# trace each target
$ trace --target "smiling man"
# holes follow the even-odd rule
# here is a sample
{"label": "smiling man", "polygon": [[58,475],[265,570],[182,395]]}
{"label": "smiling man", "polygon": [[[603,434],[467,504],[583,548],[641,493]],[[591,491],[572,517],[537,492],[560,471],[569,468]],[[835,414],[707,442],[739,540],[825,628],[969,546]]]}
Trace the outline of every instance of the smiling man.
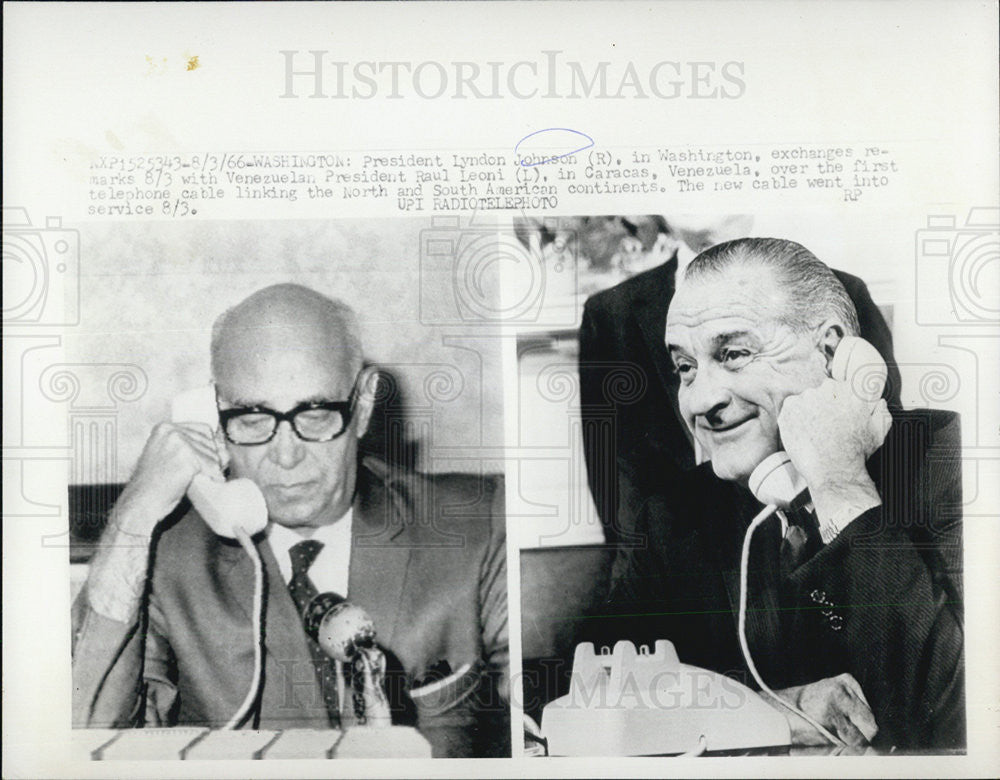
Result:
{"label": "smiling man", "polygon": [[[647,495],[639,513],[648,546],[618,553],[609,605],[611,636],[651,642],[662,637],[675,642],[681,661],[751,680],[738,643],[735,616],[740,594],[740,554],[747,525],[762,507],[746,488],[751,472],[767,456],[784,449],[808,486],[810,503],[788,513],[788,526],[776,515],[756,532],[750,551],[747,631],[751,655],[765,682],[848,744],[898,749],[964,747],[964,685],[961,577],[960,475],[953,414],[903,411],[890,418],[884,400],[873,404],[830,376],[830,365],[841,339],[858,333],[857,315],[849,297],[829,268],[798,243],[774,239],[738,239],[706,250],[691,263],[667,313],[666,343],[680,382],[678,401],[681,414],[708,460],[678,483]],[[820,733],[789,713],[794,741],[805,744],[823,742]]]}
{"label": "smiling man", "polygon": [[[753,216],[742,214],[672,215],[655,218],[628,218],[641,236],[648,235],[651,220],[661,222],[660,240],[677,248],[668,261],[589,298],[584,307],[579,333],[580,404],[588,482],[607,541],[625,545],[639,542],[630,510],[634,492],[642,493],[647,464],[656,460],[661,467],[687,472],[697,464],[690,431],[681,423],[677,401],[680,379],[673,371],[663,338],[668,308],[683,273],[696,255],[716,244],[752,234]],[[862,279],[839,270],[832,270],[856,306],[860,335],[873,344],[887,362],[889,378],[884,395],[891,410],[900,408],[900,376],[894,357],[890,329]],[[633,376],[633,382],[618,382],[615,376]]]}
{"label": "smiling man", "polygon": [[435,756],[509,755],[506,559],[502,485],[463,475],[424,475],[396,471],[371,458],[359,463],[358,448],[374,409],[376,371],[364,367],[356,317],[348,306],[304,287],[287,284],[262,289],[222,315],[213,327],[212,358],[219,426],[163,422],[153,429],[133,475],[114,509],[74,613],[74,723],[78,726],[198,725],[220,727],[236,712],[253,679],[255,638],[252,628],[253,561],[234,541],[217,536],[183,498],[196,474],[222,479],[221,467],[258,485],[267,507],[268,527],[253,539],[267,574],[264,681],[255,716],[260,728],[327,728],[340,726],[343,681],[303,625],[304,603],[319,593],[332,592],[369,613],[387,662],[387,692],[394,722],[416,726],[431,743]]}
{"label": "smiling man", "polygon": [[[801,448],[822,449],[820,453],[802,452],[797,465],[815,467],[807,479],[814,502],[823,502],[822,490],[834,490],[842,501],[849,500],[859,512],[881,503],[863,463],[881,444],[888,429],[870,421],[874,414],[860,397],[850,392],[838,394],[837,403],[831,403],[836,388],[828,377],[829,365],[842,337],[858,335],[857,317],[852,302],[835,276],[803,247],[789,242],[750,239],[725,245],[728,251],[706,252],[690,270],[668,314],[666,340],[671,359],[681,381],[678,397],[680,411],[718,477],[745,485],[752,471],[764,458],[782,448],[780,415],[786,398],[798,397],[786,413],[785,434],[794,434],[788,446],[798,446],[795,434],[805,434],[795,422],[808,424],[814,434]],[[877,403],[877,419],[889,419],[885,402]],[[810,404],[792,419],[792,408],[801,402]]]}

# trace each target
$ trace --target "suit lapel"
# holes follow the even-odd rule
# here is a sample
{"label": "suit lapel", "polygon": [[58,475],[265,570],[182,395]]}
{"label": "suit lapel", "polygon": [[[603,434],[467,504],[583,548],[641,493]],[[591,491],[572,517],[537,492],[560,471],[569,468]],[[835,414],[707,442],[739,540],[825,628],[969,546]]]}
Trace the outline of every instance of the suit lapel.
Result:
{"label": "suit lapel", "polygon": [[[266,651],[280,664],[295,661],[311,661],[303,625],[289,593],[273,552],[266,540],[261,536],[256,542],[256,549],[263,562],[266,587],[265,593],[266,609],[264,630]],[[237,605],[248,625],[253,621],[254,566],[250,558],[239,546],[223,543],[219,569],[220,584],[230,603]],[[270,687],[265,686],[265,695]]]}
{"label": "suit lapel", "polygon": [[[218,557],[218,573],[220,588],[228,603],[237,607],[241,617],[249,622],[252,618],[252,611],[254,580],[253,562],[238,544],[220,540],[218,542],[220,550]],[[257,549],[260,555],[262,545],[258,544]]]}
{"label": "suit lapel", "polygon": [[[780,522],[773,516],[755,531],[751,547],[748,570],[748,593],[746,627],[747,640],[755,663],[767,682],[775,679],[781,668],[780,659],[782,642],[778,586],[780,566]],[[748,495],[735,488],[728,492],[736,501],[727,509],[721,509],[712,513],[717,520],[716,539],[729,540],[726,545],[717,545],[720,569],[729,599],[734,629],[738,630],[738,619],[741,584],[740,577],[740,560],[745,532],[752,518],[762,508]],[[732,522],[722,526],[725,518],[731,518]]]}
{"label": "suit lapel", "polygon": [[358,494],[354,509],[348,600],[363,607],[374,621],[380,644],[387,646],[393,645],[393,635],[397,624],[407,570],[411,554],[408,529],[413,523],[412,508],[401,493],[393,484],[365,469],[360,469]]}

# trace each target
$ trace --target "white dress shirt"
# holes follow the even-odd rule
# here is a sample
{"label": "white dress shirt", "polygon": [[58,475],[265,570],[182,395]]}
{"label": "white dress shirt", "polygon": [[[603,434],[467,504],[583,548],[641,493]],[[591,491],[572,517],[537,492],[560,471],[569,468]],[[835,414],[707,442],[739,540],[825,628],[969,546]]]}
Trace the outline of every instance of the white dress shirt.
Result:
{"label": "white dress shirt", "polygon": [[294,545],[308,538],[323,542],[323,547],[307,574],[319,593],[334,592],[347,599],[351,548],[352,512],[350,508],[347,513],[334,523],[315,528],[311,536],[305,536],[294,530],[273,522],[269,523],[266,532],[268,541],[273,551],[286,585],[292,577],[292,569],[289,551]]}

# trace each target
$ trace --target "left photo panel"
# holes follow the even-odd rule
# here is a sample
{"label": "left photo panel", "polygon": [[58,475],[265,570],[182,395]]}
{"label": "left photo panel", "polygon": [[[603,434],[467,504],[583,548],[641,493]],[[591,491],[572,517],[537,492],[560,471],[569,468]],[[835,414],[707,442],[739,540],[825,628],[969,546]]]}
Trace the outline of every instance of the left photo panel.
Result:
{"label": "left photo panel", "polygon": [[22,398],[23,418],[67,416],[69,535],[44,544],[68,547],[72,612],[72,722],[76,741],[90,759],[510,757],[511,753],[510,680],[501,349],[497,320],[499,286],[489,269],[497,226],[425,219],[100,223],[36,226],[25,213],[22,230],[4,232],[18,239],[25,270],[60,263],[62,289],[41,291],[74,312],[58,351],[26,353],[21,369],[37,372],[39,391]]}

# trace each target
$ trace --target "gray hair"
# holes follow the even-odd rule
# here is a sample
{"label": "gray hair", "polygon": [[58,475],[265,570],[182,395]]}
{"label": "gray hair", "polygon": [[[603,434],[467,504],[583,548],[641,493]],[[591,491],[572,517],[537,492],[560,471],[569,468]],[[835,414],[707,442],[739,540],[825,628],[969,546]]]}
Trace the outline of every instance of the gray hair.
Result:
{"label": "gray hair", "polygon": [[325,331],[324,335],[337,334],[329,349],[341,351],[346,366],[351,375],[356,375],[363,368],[363,351],[358,321],[354,310],[341,300],[329,297],[302,285],[286,283],[273,285],[258,291],[221,314],[213,324],[211,340],[211,359],[213,376],[217,375],[219,353],[224,333],[230,328],[272,327],[275,319],[302,323],[303,339],[315,338],[306,331],[315,323],[321,323]]}
{"label": "gray hair", "polygon": [[719,274],[738,264],[771,268],[786,291],[787,311],[779,318],[783,323],[797,332],[811,330],[832,315],[841,321],[847,331],[845,335],[857,335],[859,331],[858,315],[854,304],[843,285],[829,268],[805,247],[793,241],[771,238],[742,238],[712,246],[694,258],[684,273],[685,282]]}

